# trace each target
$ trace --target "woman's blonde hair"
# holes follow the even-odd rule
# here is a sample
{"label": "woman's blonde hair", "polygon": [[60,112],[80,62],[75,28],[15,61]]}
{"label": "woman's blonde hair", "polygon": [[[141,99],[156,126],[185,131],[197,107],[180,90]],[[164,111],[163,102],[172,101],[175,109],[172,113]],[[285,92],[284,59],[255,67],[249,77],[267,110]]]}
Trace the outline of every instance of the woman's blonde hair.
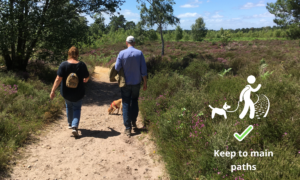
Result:
{"label": "woman's blonde hair", "polygon": [[72,59],[77,59],[79,55],[79,53],[78,49],[74,46],[73,46],[69,49],[68,54],[68,59],[74,58]]}

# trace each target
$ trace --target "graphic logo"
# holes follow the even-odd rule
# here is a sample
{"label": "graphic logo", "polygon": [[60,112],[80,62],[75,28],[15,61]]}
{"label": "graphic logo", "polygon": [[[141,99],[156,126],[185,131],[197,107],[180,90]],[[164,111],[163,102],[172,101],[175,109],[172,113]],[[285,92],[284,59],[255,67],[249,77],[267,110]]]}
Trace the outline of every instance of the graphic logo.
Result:
{"label": "graphic logo", "polygon": [[[270,106],[270,102],[266,95],[262,95],[264,94],[258,95],[256,94],[257,98],[258,98],[256,102],[254,103],[251,99],[251,93],[259,91],[261,87],[260,83],[256,88],[252,88],[252,86],[248,84],[255,84],[256,79],[253,75],[249,75],[247,79],[248,85],[246,85],[244,89],[241,91],[237,107],[234,111],[227,111],[232,107],[228,105],[226,101],[222,108],[215,108],[210,105],[209,106],[212,110],[212,120],[215,116],[215,114],[222,115],[226,120],[227,118],[227,112],[235,112],[237,111],[239,107],[239,103],[244,101],[244,108],[239,116],[240,119],[242,119],[246,116],[249,111],[249,115],[250,119],[253,119],[256,115],[257,119],[261,119],[261,116],[266,117],[269,111]],[[237,140],[242,141],[253,129],[253,125],[249,125],[246,130],[240,135],[237,133],[234,134],[234,136]]]}

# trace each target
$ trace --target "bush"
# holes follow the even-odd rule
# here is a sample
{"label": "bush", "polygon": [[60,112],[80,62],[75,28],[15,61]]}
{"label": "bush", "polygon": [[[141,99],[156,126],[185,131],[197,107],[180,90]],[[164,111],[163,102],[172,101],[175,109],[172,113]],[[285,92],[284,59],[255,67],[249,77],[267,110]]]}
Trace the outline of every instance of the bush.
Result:
{"label": "bush", "polygon": [[295,24],[290,26],[289,27],[288,31],[286,31],[286,35],[287,35],[289,39],[296,39],[300,38],[300,32],[299,25]]}
{"label": "bush", "polygon": [[221,41],[223,45],[227,45],[230,41],[231,35],[227,32],[226,32],[222,34],[221,37]]}
{"label": "bush", "polygon": [[183,39],[185,41],[189,41],[190,39],[190,35],[186,32],[184,32]]}
{"label": "bush", "polygon": [[32,134],[45,123],[53,121],[61,114],[61,110],[64,105],[62,97],[55,98],[52,102],[49,99],[49,93],[51,90],[51,85],[47,86],[37,79],[30,79],[26,82],[19,80],[12,75],[14,74],[9,74],[1,73],[0,84],[0,99],[1,97],[0,107],[0,168],[3,169],[7,167],[8,160],[10,160],[11,154],[24,143],[30,134]]}
{"label": "bush", "polygon": [[280,37],[281,33],[281,31],[280,30],[276,30],[274,34],[275,34],[275,37]]}
{"label": "bush", "polygon": [[153,41],[158,40],[158,37],[156,31],[155,31],[152,29],[148,31],[147,34],[149,41]]}
{"label": "bush", "polygon": [[177,26],[175,32],[175,40],[178,41],[182,39],[183,37],[183,31],[180,26]]}
{"label": "bush", "polygon": [[[141,92],[140,105],[143,116],[150,125],[159,147],[159,151],[163,156],[172,179],[192,179],[199,178],[204,176],[210,179],[220,179],[224,176],[231,178],[242,176],[252,179],[298,179],[300,175],[300,156],[295,154],[299,148],[300,134],[298,129],[300,122],[296,121],[286,120],[290,117],[298,117],[296,109],[300,108],[296,103],[300,97],[300,93],[296,91],[300,86],[293,84],[296,82],[285,81],[284,83],[280,83],[277,78],[263,82],[259,78],[257,83],[262,83],[262,87],[261,92],[267,95],[272,103],[272,110],[264,121],[247,117],[242,121],[238,118],[239,112],[231,114],[229,119],[225,120],[219,116],[212,120],[210,117],[211,110],[208,106],[209,104],[215,107],[222,107],[225,102],[233,107],[232,110],[236,108],[240,91],[244,88],[245,79],[240,77],[230,77],[219,78],[213,74],[211,79],[206,81],[207,84],[201,86],[196,89],[193,80],[203,74],[189,76],[189,77],[175,73],[159,73],[149,79],[149,91],[145,91]],[[214,150],[227,151],[232,151],[247,150],[249,154],[252,149],[258,151],[273,151],[275,157],[255,158],[215,158],[213,154]],[[234,139],[231,132],[242,132],[246,126],[255,124],[252,134],[243,144]],[[255,164],[261,173],[254,171],[237,171],[233,173],[230,172],[230,165],[245,164]],[[200,62],[194,62],[182,72],[187,75],[192,73],[195,69],[208,66],[202,66]],[[279,98],[288,94],[288,101]],[[279,171],[279,175],[275,173]]]}
{"label": "bush", "polygon": [[202,41],[205,36],[206,36],[207,32],[207,27],[206,29],[205,24],[203,18],[199,17],[201,18],[196,19],[196,23],[191,26],[191,30],[193,39],[195,41]]}

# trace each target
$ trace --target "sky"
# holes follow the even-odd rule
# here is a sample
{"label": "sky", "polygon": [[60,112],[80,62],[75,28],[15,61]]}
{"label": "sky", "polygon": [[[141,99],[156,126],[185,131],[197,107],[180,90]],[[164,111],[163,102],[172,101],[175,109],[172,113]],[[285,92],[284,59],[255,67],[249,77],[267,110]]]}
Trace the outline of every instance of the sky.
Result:
{"label": "sky", "polygon": [[[276,25],[273,21],[274,15],[270,14],[266,8],[267,3],[274,3],[277,1],[275,0],[209,0],[174,0],[176,4],[173,7],[174,10],[173,15],[180,19],[180,24],[179,24],[182,29],[190,30],[192,25],[198,17],[202,17],[208,29],[218,30],[221,28],[227,29],[248,28],[254,27],[255,28],[268,26],[272,26]],[[124,15],[125,19],[128,21],[134,21],[136,24],[140,19],[140,12],[137,7],[139,6],[136,0],[127,0],[121,7],[120,14]],[[110,16],[104,13],[105,21],[107,25],[110,21]],[[90,24],[94,22],[93,18],[86,16]],[[167,28],[168,30],[175,29],[175,26],[168,26]],[[154,26],[153,29],[157,29]]]}

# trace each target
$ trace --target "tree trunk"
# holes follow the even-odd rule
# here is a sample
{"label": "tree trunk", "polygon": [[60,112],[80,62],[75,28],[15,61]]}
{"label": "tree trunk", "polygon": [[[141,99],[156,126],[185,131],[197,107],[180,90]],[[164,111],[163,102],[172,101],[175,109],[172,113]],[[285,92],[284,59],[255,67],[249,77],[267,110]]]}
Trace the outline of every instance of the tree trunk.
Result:
{"label": "tree trunk", "polygon": [[20,4],[21,13],[20,11],[19,14],[13,14],[13,4],[14,0],[12,0],[10,5],[11,21],[12,26],[14,23],[14,15],[18,15],[19,24],[16,28],[16,32],[14,28],[11,31],[11,35],[12,37],[16,36],[16,38],[13,38],[12,42],[9,47],[10,47],[11,52],[10,53],[7,47],[6,47],[2,49],[3,54],[2,55],[5,60],[6,66],[8,71],[26,71],[26,68],[28,64],[28,62],[31,56],[40,36],[42,36],[42,31],[44,28],[44,24],[45,20],[44,16],[51,5],[52,0],[49,5],[50,0],[46,0],[40,19],[40,27],[41,28],[37,29],[36,37],[31,40],[27,39],[28,31],[23,30],[28,28],[28,23],[26,22],[28,15],[29,10],[29,6],[26,1],[22,1]]}
{"label": "tree trunk", "polygon": [[161,54],[163,57],[164,53],[164,41],[162,31],[162,26],[160,23],[159,28],[160,26],[160,32],[162,44],[162,54]]}
{"label": "tree trunk", "polygon": [[26,71],[26,69],[28,62],[29,59],[17,58],[12,59],[9,54],[4,54],[2,55],[5,61],[6,67],[8,71],[16,71],[14,72],[21,71]]}
{"label": "tree trunk", "polygon": [[7,51],[3,51],[2,49],[3,54],[2,57],[4,58],[7,70],[12,70],[12,65],[13,67],[11,57],[9,55]]}

